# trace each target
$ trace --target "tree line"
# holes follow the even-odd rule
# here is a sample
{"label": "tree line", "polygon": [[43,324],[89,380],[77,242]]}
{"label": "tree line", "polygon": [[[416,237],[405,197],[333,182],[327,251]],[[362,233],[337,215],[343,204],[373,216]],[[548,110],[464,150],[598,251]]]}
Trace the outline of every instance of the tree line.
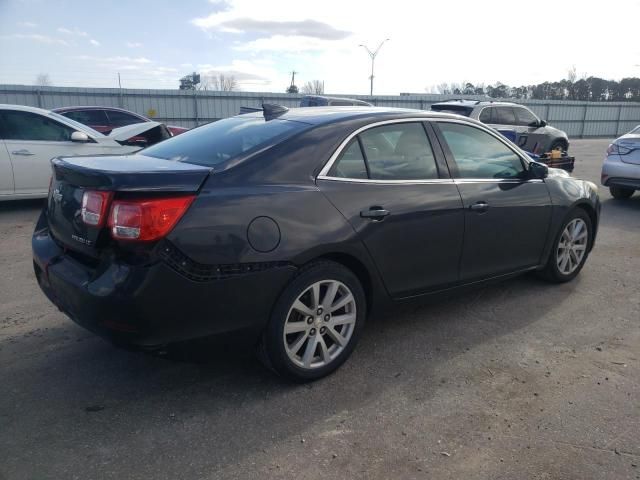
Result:
{"label": "tree line", "polygon": [[454,95],[482,95],[494,98],[554,100],[600,101],[604,102],[619,101],[630,101],[640,102],[640,78],[634,77],[624,78],[619,81],[609,80],[594,76],[578,79],[572,78],[569,74],[569,78],[553,82],[547,82],[531,85],[511,86],[498,82],[492,85],[479,84],[475,85],[469,82],[455,83],[445,83],[435,86],[435,93]]}

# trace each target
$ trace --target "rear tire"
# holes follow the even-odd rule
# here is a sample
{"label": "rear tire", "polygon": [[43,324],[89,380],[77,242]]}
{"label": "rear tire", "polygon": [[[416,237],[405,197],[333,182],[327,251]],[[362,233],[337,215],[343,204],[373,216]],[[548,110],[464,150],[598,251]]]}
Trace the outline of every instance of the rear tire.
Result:
{"label": "rear tire", "polygon": [[621,187],[611,186],[609,189],[611,194],[613,198],[618,199],[626,199],[630,198],[633,194],[635,190],[634,189]]}
{"label": "rear tire", "polygon": [[547,281],[555,283],[564,283],[572,280],[579,274],[587,259],[591,248],[593,235],[592,224],[590,217],[583,209],[577,208],[568,215],[557,234],[545,268],[538,272],[539,276]]}
{"label": "rear tire", "polygon": [[363,328],[366,316],[366,297],[360,282],[352,272],[340,264],[332,261],[316,261],[303,268],[285,289],[277,301],[259,347],[258,355],[265,365],[279,375],[296,382],[306,382],[321,378],[331,373],[344,363],[353,351]]}

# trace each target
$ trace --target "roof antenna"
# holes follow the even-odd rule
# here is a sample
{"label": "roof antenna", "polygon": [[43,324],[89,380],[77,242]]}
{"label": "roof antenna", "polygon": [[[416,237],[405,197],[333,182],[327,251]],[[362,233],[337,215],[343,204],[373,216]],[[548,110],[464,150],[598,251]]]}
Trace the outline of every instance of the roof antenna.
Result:
{"label": "roof antenna", "polygon": [[263,114],[266,120],[269,120],[277,117],[289,111],[289,109],[283,105],[268,103],[263,103],[262,108]]}

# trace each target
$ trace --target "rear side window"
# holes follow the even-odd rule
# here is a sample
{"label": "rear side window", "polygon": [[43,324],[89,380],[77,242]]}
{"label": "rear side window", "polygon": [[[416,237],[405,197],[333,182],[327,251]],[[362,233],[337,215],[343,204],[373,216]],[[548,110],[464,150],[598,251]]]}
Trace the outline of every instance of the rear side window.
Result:
{"label": "rear side window", "polygon": [[71,128],[45,116],[25,111],[15,111],[5,110],[0,112],[0,133],[1,137],[7,140],[53,141],[70,141],[71,134],[73,131]]}
{"label": "rear side window", "polygon": [[107,113],[109,120],[109,124],[116,128],[133,124],[142,123],[146,121],[133,115],[123,112],[110,110]]}
{"label": "rear side window", "polygon": [[494,109],[492,123],[502,125],[516,125],[516,120],[513,108],[509,107],[495,107]]}
{"label": "rear side window", "polygon": [[522,178],[525,172],[523,163],[519,156],[499,140],[483,130],[474,127],[453,123],[438,122],[438,125],[455,160],[458,171],[456,178],[486,179],[499,179]]}
{"label": "rear side window", "polygon": [[482,111],[479,117],[479,121],[483,123],[489,124],[494,123],[493,120],[493,114],[494,108],[492,107],[487,107],[482,110]]}
{"label": "rear side window", "polygon": [[275,119],[266,121],[263,116],[252,116],[248,114],[243,116],[229,118],[215,122],[193,129],[146,149],[142,153],[148,156],[212,167],[238,156],[252,153],[268,146],[279,142],[310,127],[307,123]]}
{"label": "rear side window", "polygon": [[403,180],[434,179],[439,177],[432,149],[423,126],[419,123],[399,123],[372,128],[365,131],[360,136],[371,179],[384,180]]}
{"label": "rear side window", "polygon": [[357,138],[353,138],[348,145],[339,156],[329,172],[329,176],[341,178],[362,179],[368,179],[368,174],[366,164]]}
{"label": "rear side window", "polygon": [[85,125],[104,126],[110,124],[104,111],[105,110],[81,110],[79,111],[70,111],[62,113],[62,115]]}

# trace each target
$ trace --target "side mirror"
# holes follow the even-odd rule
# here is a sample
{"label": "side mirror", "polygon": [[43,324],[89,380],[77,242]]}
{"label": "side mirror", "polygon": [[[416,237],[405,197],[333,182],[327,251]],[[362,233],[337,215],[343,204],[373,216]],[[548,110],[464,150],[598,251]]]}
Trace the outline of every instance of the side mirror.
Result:
{"label": "side mirror", "polygon": [[534,161],[530,161],[529,164],[529,177],[535,179],[543,179],[547,177],[549,172],[548,166],[542,163]]}
{"label": "side mirror", "polygon": [[87,134],[83,132],[78,131],[74,131],[71,135],[71,141],[74,142],[84,143],[89,142],[89,138]]}
{"label": "side mirror", "polygon": [[541,119],[538,124],[539,127],[544,127],[548,124],[547,123],[546,121]]}

